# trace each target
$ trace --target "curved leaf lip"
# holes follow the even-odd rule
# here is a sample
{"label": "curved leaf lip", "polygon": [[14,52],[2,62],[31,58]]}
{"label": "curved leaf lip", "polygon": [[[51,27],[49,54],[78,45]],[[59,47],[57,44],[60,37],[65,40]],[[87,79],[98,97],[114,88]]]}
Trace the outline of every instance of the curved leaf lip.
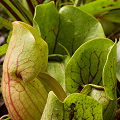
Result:
{"label": "curved leaf lip", "polygon": [[[111,48],[107,56],[106,62],[103,68],[103,76],[102,74],[103,78],[103,85],[106,93],[108,97],[112,100],[114,100],[116,97],[116,88],[117,84],[116,77],[116,63],[117,59],[116,61],[117,49],[117,39]],[[113,54],[114,51],[114,56]]]}
{"label": "curved leaf lip", "polygon": [[[9,55],[9,60],[11,55],[14,49],[16,48],[16,43],[17,43],[17,45],[19,45],[19,48],[18,51],[16,52],[17,54],[16,55],[18,55],[18,56],[15,56],[16,59],[16,61],[13,60],[14,62],[13,63],[15,63],[16,62],[16,71],[14,70],[12,72],[16,72],[14,73],[16,75],[17,78],[21,78],[23,81],[26,82],[30,80],[32,80],[28,78],[28,79],[24,78],[26,76],[22,75],[22,71],[23,71],[28,68],[29,70],[30,66],[27,65],[27,67],[22,70],[20,70],[20,72],[17,72],[18,69],[18,60],[21,54],[23,54],[24,45],[25,41],[22,41],[23,42],[23,46],[22,46],[22,44],[19,44],[19,41],[16,41],[16,43],[14,43],[14,41],[13,41],[13,36],[15,37],[13,34],[11,37],[12,40],[10,42],[8,47],[8,51],[9,51],[9,48],[11,50],[11,53],[9,53],[10,55]],[[14,34],[18,35],[18,33],[16,33],[16,31],[15,31],[15,26],[19,25],[18,26],[21,26],[23,30],[25,28],[25,31],[27,31],[30,36],[29,36],[31,38],[31,40],[33,40],[33,43],[35,43],[36,45],[37,46],[37,44],[34,37],[33,34],[31,34],[31,32],[25,26],[21,24],[22,22],[19,21],[12,22],[12,25],[13,25],[13,32],[14,32]],[[37,76],[39,74],[39,72],[41,70],[41,65],[43,64],[41,62],[39,63],[40,65],[39,65],[40,66],[39,69],[38,69],[37,74],[35,73],[36,74],[35,76]],[[41,53],[40,50],[38,50],[38,53],[37,54],[39,55],[39,60],[42,61],[40,60],[41,59]],[[29,59],[29,58],[23,58],[26,59],[26,62],[24,62],[26,64],[28,60],[27,59]],[[20,45],[21,45],[21,47],[23,47],[23,48],[20,48]],[[19,53],[19,50],[22,51]],[[39,47],[36,48],[39,49]],[[13,44],[15,45],[13,46]],[[31,55],[29,57],[31,57]],[[11,46],[12,43],[12,46]],[[27,49],[25,48],[25,49]],[[17,31],[18,32],[18,31]],[[26,33],[25,33],[26,34]],[[18,39],[18,38],[17,38]],[[17,42],[18,42],[18,43]],[[12,48],[13,47],[13,48]],[[12,50],[11,49],[12,49]],[[30,53],[31,54],[31,53]],[[13,56],[13,55],[12,55]],[[33,58],[34,59],[34,58]],[[38,68],[38,67],[37,68]],[[35,77],[34,78],[35,78]]]}
{"label": "curved leaf lip", "polygon": [[48,46],[48,45],[45,40],[43,40],[41,36],[36,29],[32,27],[32,26],[20,21],[17,21],[24,26],[24,27],[30,31],[30,32],[34,37],[36,43],[41,53],[42,58],[41,59],[42,61],[41,72],[44,72],[46,70],[48,61],[48,53],[49,55],[48,51],[49,53]]}

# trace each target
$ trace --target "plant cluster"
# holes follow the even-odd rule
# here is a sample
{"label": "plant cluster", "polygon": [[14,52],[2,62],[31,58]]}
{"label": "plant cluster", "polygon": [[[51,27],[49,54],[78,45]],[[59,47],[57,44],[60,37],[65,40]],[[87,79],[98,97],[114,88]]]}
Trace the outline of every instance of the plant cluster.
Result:
{"label": "plant cluster", "polygon": [[[50,2],[46,4],[37,5],[35,8],[34,18],[29,16],[29,11],[25,12],[25,16],[20,18],[24,22],[18,21],[11,22],[3,21],[2,17],[0,21],[5,27],[12,29],[5,45],[1,46],[1,54],[5,53],[3,50],[4,47],[7,51],[3,65],[2,86],[2,92],[4,100],[10,116],[12,120],[60,120],[114,120],[117,108],[117,97],[119,97],[119,89],[117,86],[117,78],[120,82],[120,72],[119,68],[120,64],[120,59],[119,55],[120,43],[115,40],[115,42],[105,37],[105,33],[101,24],[93,15],[99,16],[98,14],[102,16],[97,18],[103,18],[109,20],[110,15],[114,19],[110,19],[109,24],[113,24],[113,22],[120,23],[115,18],[114,14],[118,13],[120,6],[120,0],[112,0],[106,1],[102,0],[91,2],[82,6],[77,6],[80,4],[78,0],[74,1],[74,6],[70,5],[61,7],[59,11],[56,8],[54,2]],[[9,2],[14,3],[13,1],[1,1],[1,5],[9,4]],[[118,10],[111,11],[106,13],[107,10],[118,9]],[[30,19],[33,20],[33,26],[31,26]],[[18,3],[19,7],[21,5],[19,1]],[[28,21],[28,19],[27,15],[30,17]],[[102,15],[103,11],[105,15]],[[114,30],[112,29],[109,33]],[[99,7],[94,7],[99,5]]]}

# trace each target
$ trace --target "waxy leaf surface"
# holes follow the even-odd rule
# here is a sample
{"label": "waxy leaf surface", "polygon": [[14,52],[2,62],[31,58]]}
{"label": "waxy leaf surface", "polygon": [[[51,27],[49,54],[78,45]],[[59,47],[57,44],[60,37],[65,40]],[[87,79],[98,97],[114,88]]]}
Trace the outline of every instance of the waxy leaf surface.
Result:
{"label": "waxy leaf surface", "polygon": [[[101,25],[95,18],[79,9],[72,6],[66,6],[62,8],[61,8],[59,12],[60,16],[60,26],[57,41],[58,42],[64,46],[65,46],[68,51],[69,51],[70,55],[72,55],[80,45],[89,40],[95,38],[100,38],[98,37],[104,38],[105,36],[102,28]],[[56,53],[65,54],[62,48],[57,45],[55,51]]]}
{"label": "waxy leaf surface", "polygon": [[75,119],[80,120],[102,120],[102,107],[99,103],[99,102],[88,96],[85,96],[78,93],[75,93],[70,95],[65,99],[63,103],[59,101],[57,97],[55,96],[53,92],[50,92],[48,97],[46,105],[42,116],[41,120],[49,120],[53,119],[54,120],[60,119],[69,120],[77,120]]}
{"label": "waxy leaf surface", "polygon": [[57,80],[60,84],[64,90],[65,92],[65,68],[67,63],[70,58],[69,56],[65,55],[66,56],[55,54],[57,55],[53,55],[49,56],[48,65],[46,70],[46,74],[47,73]]}
{"label": "waxy leaf surface", "polygon": [[[85,42],[91,39],[96,38],[102,37],[103,39],[105,36],[103,30],[100,23],[92,16],[86,13],[79,9],[72,6],[66,6],[60,9],[59,14],[56,9],[53,2],[51,2],[47,4],[43,4],[36,7],[36,11],[35,14],[34,19],[37,23],[40,29],[41,35],[44,40],[48,43],[50,54],[54,53],[59,54],[66,54],[65,50],[60,46],[56,43],[58,43],[62,44],[69,52],[71,56],[79,46]],[[37,28],[38,30],[38,27]]]}
{"label": "waxy leaf surface", "polygon": [[115,116],[117,103],[117,99],[113,100],[110,99],[107,95],[104,90],[104,87],[97,86],[91,85],[93,86],[89,85],[86,85],[84,89],[80,92],[81,94],[88,95],[96,100],[101,104],[103,109],[102,108],[103,114],[103,119],[106,120],[113,120]]}
{"label": "waxy leaf surface", "polygon": [[65,73],[66,89],[68,92],[69,93],[80,92],[82,88],[81,85],[89,84],[102,85],[103,85],[102,78],[102,74],[103,68],[107,58],[107,55],[109,51],[113,44],[113,42],[111,40],[103,38],[98,38],[87,42],[80,46],[71,58],[66,67]]}
{"label": "waxy leaf surface", "polygon": [[[31,32],[32,30],[37,31],[33,28],[32,28],[24,23],[20,22],[13,22],[13,29],[12,34],[8,48],[4,62],[3,66],[2,87],[2,91],[3,97],[9,113],[12,120],[35,120],[40,119],[45,105],[46,103],[48,93],[45,88],[42,84],[36,77],[39,73],[42,67],[42,57],[44,50],[40,50],[44,47],[40,47],[40,43],[44,46],[44,45],[47,47],[43,40],[41,38],[38,33],[34,34],[34,32]],[[37,41],[39,39],[40,42]]]}

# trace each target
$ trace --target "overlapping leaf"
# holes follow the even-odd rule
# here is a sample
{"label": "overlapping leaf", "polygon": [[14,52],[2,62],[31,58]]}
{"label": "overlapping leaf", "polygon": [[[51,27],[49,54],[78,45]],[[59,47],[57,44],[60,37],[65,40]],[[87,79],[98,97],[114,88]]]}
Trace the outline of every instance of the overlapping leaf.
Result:
{"label": "overlapping leaf", "polygon": [[[61,8],[59,12],[60,14],[60,27],[58,36],[57,41],[66,47],[70,54],[71,55],[75,52],[78,47],[85,42],[91,39],[96,38],[102,37],[103,38],[105,37],[104,34],[103,30],[100,23],[94,18],[86,13],[82,11],[77,8],[70,6],[66,6],[62,8]],[[64,54],[64,52],[57,44],[56,49],[56,53],[59,53],[60,50],[61,54]]]}
{"label": "overlapping leaf", "polygon": [[36,7],[36,11],[35,14],[34,19],[37,23],[40,29],[41,35],[43,39],[47,42],[49,46],[50,54],[54,53],[65,54],[66,54],[63,48],[58,45],[57,42],[63,45],[69,52],[71,56],[79,46],[85,42],[91,39],[100,37],[104,38],[105,36],[102,28],[100,24],[96,19],[84,12],[77,8],[70,6],[66,6],[60,9],[59,14],[56,10],[53,2],[51,2],[45,5],[40,5]]}
{"label": "overlapping leaf", "polygon": [[56,44],[56,39],[58,38],[56,38],[58,33],[59,25],[59,15],[55,7],[53,2],[51,2],[47,4],[38,5],[35,10],[34,20],[36,21],[40,29],[41,37],[48,43],[49,49],[49,54],[50,54],[54,53],[54,49],[56,48],[54,48]]}
{"label": "overlapping leaf", "polygon": [[50,93],[48,92],[53,91],[59,99],[59,100],[63,101],[66,97],[66,94],[62,87],[58,82],[58,80],[57,82],[54,78],[47,74],[43,73],[39,73],[39,76],[38,74],[37,79],[39,79],[41,83],[45,86],[47,92]]}
{"label": "overlapping leaf", "polygon": [[115,116],[116,109],[117,103],[117,99],[111,100],[107,95],[104,90],[104,87],[102,87],[94,85],[86,85],[82,91],[81,90],[81,94],[82,94],[90,96],[96,100],[102,105],[103,109],[102,108],[103,114],[103,119],[106,120],[113,120]]}
{"label": "overlapping leaf", "polygon": [[65,91],[65,68],[68,61],[70,59],[69,56],[65,55],[66,56],[60,55],[51,55],[49,58],[48,65],[46,71],[46,72],[58,81]]}
{"label": "overlapping leaf", "polygon": [[109,98],[113,100],[116,98],[116,89],[117,85],[116,74],[116,61],[117,47],[117,41],[116,41],[110,50],[108,55],[107,58],[105,65],[103,69],[103,83],[105,91]]}
{"label": "overlapping leaf", "polygon": [[102,107],[99,103],[99,102],[88,96],[80,95],[82,94],[76,93],[72,94],[65,99],[63,103],[59,101],[57,97],[53,94],[55,93],[50,92],[48,97],[46,105],[42,116],[41,120],[47,120],[45,119],[49,120],[54,119],[54,120],[61,119],[68,120],[68,119],[70,120],[75,119],[79,120],[83,119],[87,120],[85,119],[96,120],[102,120]]}
{"label": "overlapping leaf", "polygon": [[107,55],[109,51],[113,44],[113,42],[111,40],[103,38],[98,38],[87,42],[81,46],[79,48],[74,54],[71,58],[66,67],[65,74],[66,85],[66,89],[71,93],[78,92],[82,89],[81,85],[90,84],[103,85],[102,78],[102,74],[103,68],[107,58]]}

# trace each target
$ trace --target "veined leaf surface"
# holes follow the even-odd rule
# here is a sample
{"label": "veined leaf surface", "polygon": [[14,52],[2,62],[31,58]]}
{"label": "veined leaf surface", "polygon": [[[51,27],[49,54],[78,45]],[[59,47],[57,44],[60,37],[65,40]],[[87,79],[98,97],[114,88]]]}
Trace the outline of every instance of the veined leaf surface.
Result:
{"label": "veined leaf surface", "polygon": [[98,38],[87,42],[80,46],[71,58],[66,67],[65,73],[66,89],[67,91],[68,89],[68,93],[80,92],[82,88],[81,84],[82,85],[89,84],[103,85],[102,78],[102,73],[104,65],[106,61],[108,52],[109,52],[111,47],[112,47],[113,43],[111,40],[104,38]]}

